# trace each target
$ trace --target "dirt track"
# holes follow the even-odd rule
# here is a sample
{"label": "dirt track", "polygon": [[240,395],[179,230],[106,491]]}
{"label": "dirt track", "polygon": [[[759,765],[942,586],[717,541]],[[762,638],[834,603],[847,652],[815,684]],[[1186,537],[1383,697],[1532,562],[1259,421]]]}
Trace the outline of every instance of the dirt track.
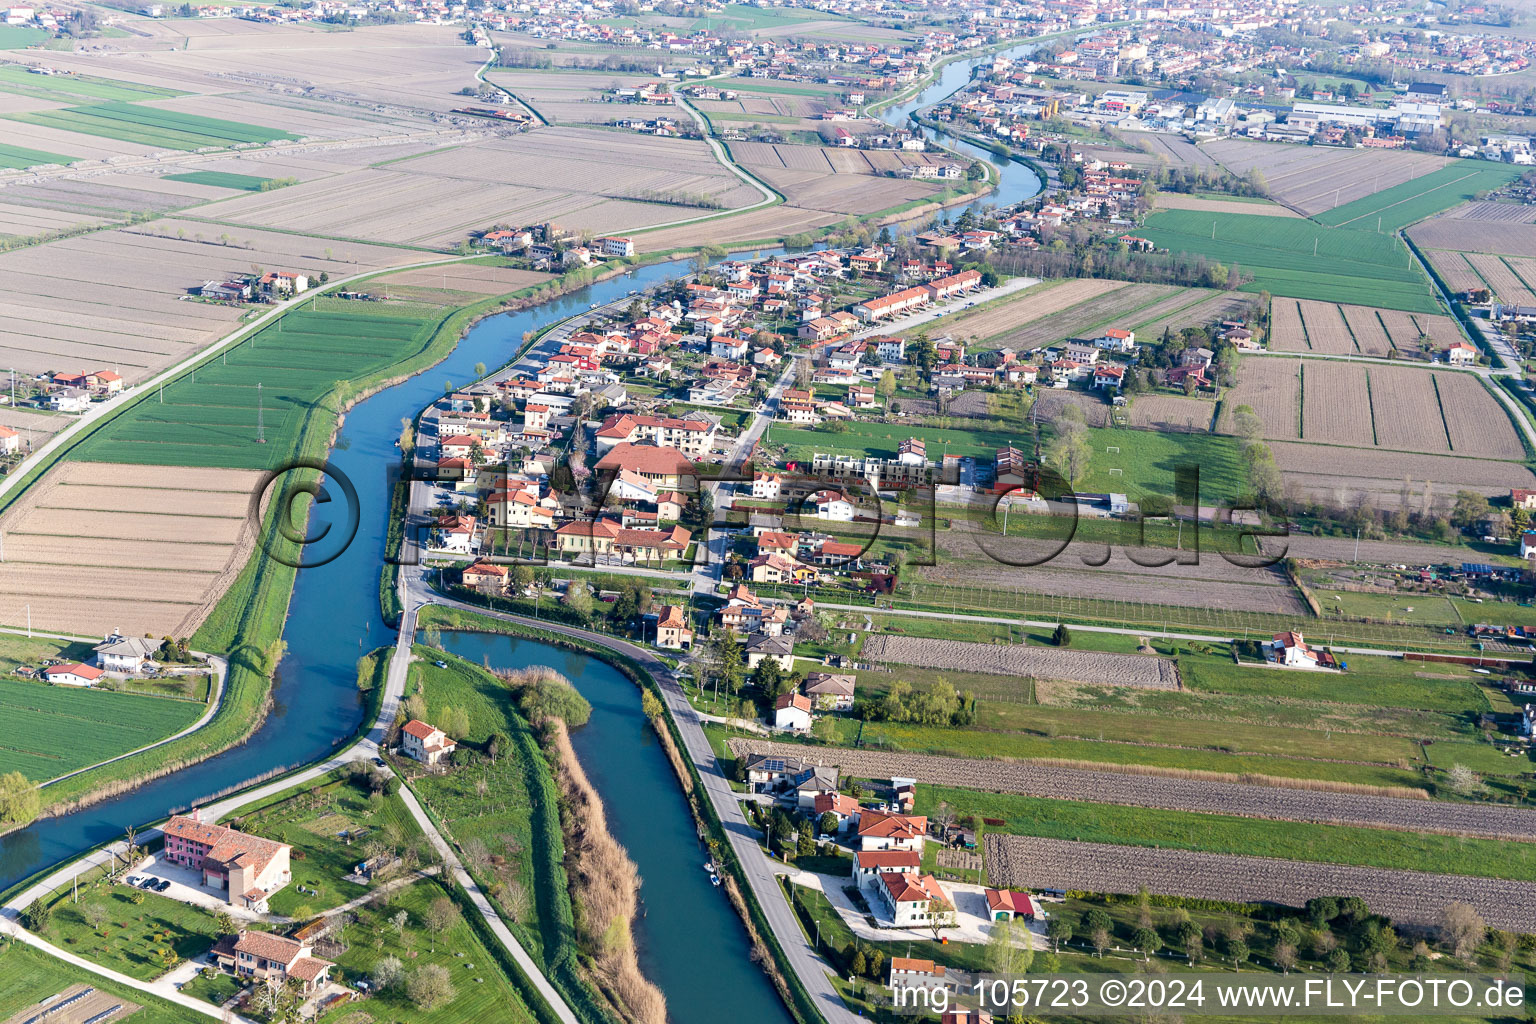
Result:
{"label": "dirt track", "polygon": [[[855,776],[871,778],[908,777],[930,784],[974,788],[1039,797],[1280,820],[1349,825],[1536,841],[1536,809],[1318,791],[1309,789],[1173,778],[984,759],[953,758],[935,755],[833,748],[817,750],[819,759]],[[731,740],[733,749],[805,756],[805,746],[751,739]]]}
{"label": "dirt track", "polygon": [[1012,887],[1132,893],[1144,885],[1151,893],[1240,902],[1264,902],[1299,907],[1314,896],[1361,896],[1373,911],[1397,921],[1432,926],[1446,905],[1460,901],[1474,906],[1491,927],[1526,932],[1536,918],[1536,883],[1285,860],[1065,841],[988,833],[984,838],[986,866],[991,884]]}

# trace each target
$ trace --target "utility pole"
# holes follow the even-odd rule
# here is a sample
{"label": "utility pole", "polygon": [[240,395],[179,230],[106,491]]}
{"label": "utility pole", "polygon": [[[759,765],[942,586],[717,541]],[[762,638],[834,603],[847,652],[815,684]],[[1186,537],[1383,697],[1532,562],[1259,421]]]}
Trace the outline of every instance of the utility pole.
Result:
{"label": "utility pole", "polygon": [[264,412],[262,396],[262,384],[258,381],[258,432],[257,443],[262,444],[266,443],[264,435]]}

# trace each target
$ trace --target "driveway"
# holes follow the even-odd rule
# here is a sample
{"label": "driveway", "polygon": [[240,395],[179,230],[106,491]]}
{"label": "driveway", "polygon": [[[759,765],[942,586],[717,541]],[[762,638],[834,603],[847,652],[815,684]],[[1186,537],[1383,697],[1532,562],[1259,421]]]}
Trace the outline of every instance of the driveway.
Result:
{"label": "driveway", "polygon": [[[790,882],[822,891],[855,935],[866,940],[886,942],[908,939],[932,941],[934,933],[926,928],[878,927],[870,924],[865,913],[856,907],[844,889],[853,882],[850,878],[801,871],[789,874]],[[989,919],[984,887],[975,884],[946,882],[942,884],[954,904],[956,911],[956,926],[942,930],[942,934],[952,941],[981,944],[989,940],[993,926]],[[1031,924],[1030,935],[1033,948],[1043,948],[1043,927],[1037,922]],[[868,903],[873,909],[877,904],[871,899]]]}
{"label": "driveway", "polygon": [[162,860],[153,854],[130,875],[170,881],[170,888],[158,894],[190,905],[202,907],[213,913],[226,912],[237,922],[260,922],[268,919],[266,916],[228,902],[224,891],[203,886],[201,872]]}

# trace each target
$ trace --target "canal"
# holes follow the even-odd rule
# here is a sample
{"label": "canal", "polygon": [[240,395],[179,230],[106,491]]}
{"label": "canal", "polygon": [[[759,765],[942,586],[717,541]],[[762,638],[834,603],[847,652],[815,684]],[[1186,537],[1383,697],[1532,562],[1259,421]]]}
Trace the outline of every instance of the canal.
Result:
{"label": "canal", "polygon": [[[526,332],[689,271],[686,263],[664,263],[631,272],[529,310],[490,317],[477,324],[442,363],[365,400],[348,412],[330,459],[356,485],[359,499],[359,532],[335,561],[299,572],[283,636],[288,649],[275,675],[271,713],[246,744],[110,799],[57,817],[45,818],[0,838],[0,889],[122,834],[126,826],[151,822],[268,773],[324,758],[357,729],[365,713],[355,682],[359,653],[394,642],[395,632],[384,624],[378,604],[378,576],[384,549],[391,467],[398,464],[401,423],[441,395],[444,382],[469,383],[478,362],[493,367],[511,360]],[[709,883],[694,826],[674,774],[644,728],[636,687],[600,661],[529,641],[450,635],[458,651],[482,644],[495,665],[552,664],[573,680],[595,706],[591,724],[573,732],[575,747],[604,802],[611,828],[641,869],[644,916],[636,922],[636,939],[646,973],[660,984],[678,1024],[704,1024],[720,1019],[783,1024],[790,1018],[761,971],[749,959],[745,930],[723,894]],[[331,503],[315,507],[311,537],[326,524]]]}
{"label": "canal", "polygon": [[[954,61],[942,67],[933,81],[912,98],[900,104],[885,108],[877,115],[891,125],[912,127],[928,138],[969,157],[987,162],[998,168],[1000,175],[998,188],[966,207],[976,211],[987,205],[1006,207],[1038,195],[1043,187],[1040,177],[1027,164],[1000,160],[990,151],[947,133],[909,124],[910,115],[945,100],[970,82],[974,69],[993,60],[993,54],[982,57]],[[1012,58],[1023,57],[1037,49],[1038,44],[1025,44],[1002,51],[1001,55]]]}

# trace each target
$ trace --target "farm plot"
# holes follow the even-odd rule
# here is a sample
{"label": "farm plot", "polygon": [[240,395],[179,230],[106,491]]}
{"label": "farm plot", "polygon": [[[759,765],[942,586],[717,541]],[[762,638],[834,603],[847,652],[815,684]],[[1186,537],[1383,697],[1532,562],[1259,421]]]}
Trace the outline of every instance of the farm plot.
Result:
{"label": "farm plot", "polygon": [[1346,305],[1338,307],[1343,316],[1354,339],[1355,344],[1359,351],[1366,355],[1377,356],[1386,356],[1393,347],[1392,339],[1382,322],[1378,310],[1370,307]]}
{"label": "farm plot", "polygon": [[1449,211],[1442,216],[1448,219],[1478,222],[1479,228],[1485,223],[1503,223],[1536,224],[1536,205],[1530,205],[1490,201],[1471,201]]}
{"label": "farm plot", "polygon": [[1109,685],[1162,689],[1180,689],[1177,666],[1170,660],[1154,656],[1113,654],[1008,645],[993,645],[946,640],[881,635],[868,638],[861,656],[877,663],[896,663],[938,669],[962,664],[970,670],[1005,675]]}
{"label": "farm plot", "polygon": [[1470,200],[1480,192],[1501,187],[1522,173],[1518,167],[1481,161],[1456,160],[1439,169],[1349,203],[1316,214],[1314,219],[1329,226],[1387,232],[1391,232]]}
{"label": "farm plot", "polygon": [[1063,339],[1091,337],[1097,329],[1124,322],[1181,290],[1174,286],[1150,284],[1132,284],[1078,303],[1061,311],[1032,321],[1023,327],[992,336],[974,346],[978,351],[1011,346],[1022,353],[1062,343]]}
{"label": "farm plot", "polygon": [[1516,305],[1536,305],[1536,295],[1529,286],[1500,256],[1483,253],[1468,253],[1465,258],[1502,303]]}
{"label": "farm plot", "polygon": [[1136,332],[1150,340],[1160,338],[1165,330],[1176,333],[1188,327],[1204,327],[1225,319],[1245,319],[1258,305],[1256,298],[1244,293],[1209,292],[1203,289],[1192,290],[1203,296],[1191,304],[1182,306],[1171,312],[1155,312],[1155,308],[1138,314],[1154,313],[1150,318],[1134,326]]}
{"label": "farm plot", "polygon": [[212,146],[223,147],[251,143],[263,143],[281,140],[294,141],[297,137],[284,131],[244,123],[161,109],[134,103],[108,102],[92,105],[5,115],[7,119],[68,131],[126,141],[164,149],[191,150]]}
{"label": "farm plot", "polygon": [[1264,436],[1268,439],[1294,440],[1299,437],[1298,409],[1300,402],[1300,386],[1301,362],[1275,358],[1245,359],[1239,367],[1239,383],[1227,393],[1218,430],[1233,432],[1232,417],[1238,406],[1249,405],[1264,424]]}
{"label": "farm plot", "polygon": [[1220,213],[1286,217],[1300,217],[1297,212],[1277,204],[1266,202],[1250,202],[1234,199],[1219,199],[1168,192],[1159,192],[1154,203],[1158,209],[1173,209],[1196,210]]}
{"label": "farm plot", "polygon": [[642,109],[655,109],[648,104],[616,102],[604,97],[613,86],[633,87],[649,80],[643,77],[563,70],[528,70],[507,68],[492,70],[488,76],[491,82],[510,91],[549,122],[566,124],[605,123],[615,118],[638,116]]}
{"label": "farm plot", "polygon": [[1201,432],[1210,430],[1217,403],[1206,400],[1165,395],[1144,395],[1136,398],[1130,408],[1129,420],[1131,426],[1167,431]]}
{"label": "farm plot", "polygon": [[1347,354],[1357,351],[1351,333],[1336,304],[1304,300],[1298,303],[1298,308],[1310,346],[1313,351],[1325,354]]}
{"label": "farm plot", "polygon": [[0,773],[18,771],[34,782],[43,782],[165,738],[192,724],[202,713],[205,705],[193,701],[95,690],[47,686],[36,682],[0,680],[0,703],[7,711],[0,719]]}
{"label": "farm plot", "polygon": [[1446,163],[1443,159],[1417,153],[1383,150],[1346,150],[1329,147],[1300,147],[1283,144],[1226,138],[1206,144],[1204,149],[1219,162],[1240,175],[1256,170],[1262,174],[1272,197],[1310,216],[1347,204],[1438,170]]}
{"label": "farm plot", "polygon": [[797,234],[827,227],[843,220],[843,215],[821,210],[805,209],[790,205],[779,205],[732,216],[715,218],[697,223],[681,225],[638,234],[635,239],[637,250],[644,252],[666,251],[670,249],[715,244],[725,245],[743,242],[775,241]]}
{"label": "farm plot", "polygon": [[1271,325],[1270,348],[1277,351],[1311,351],[1302,319],[1298,300],[1286,298],[1272,299],[1271,310]]}
{"label": "farm plot", "polygon": [[1044,389],[1039,391],[1035,400],[1039,415],[1042,420],[1049,421],[1059,416],[1064,408],[1070,405],[1075,405],[1083,412],[1084,422],[1090,427],[1104,427],[1109,425],[1110,408],[1099,396],[1067,390]]}
{"label": "farm plot", "polygon": [[24,169],[36,166],[56,164],[63,165],[74,162],[77,158],[9,144],[0,144],[0,168],[15,169]]}
{"label": "farm plot", "polygon": [[[249,510],[260,473],[149,465],[132,474],[121,467],[69,461],[54,468],[10,508],[0,522],[6,541],[6,572],[0,575],[0,624],[26,625],[28,605],[34,626],[79,635],[103,635],[117,628],[129,635],[189,637],[243,565],[256,540]],[[92,587],[63,589],[56,584],[60,564],[89,564],[93,573]]]}
{"label": "farm plot", "polygon": [[1302,366],[1302,438],[1308,441],[1344,445],[1362,445],[1375,442],[1368,382],[1365,367],[1356,364],[1310,363]]}
{"label": "farm plot", "polygon": [[[861,749],[832,748],[826,759],[846,776],[866,779],[913,778],[924,784],[976,789],[1054,799],[1071,800],[1276,820],[1386,828],[1398,830],[1527,840],[1536,839],[1536,810],[1399,797],[1325,792],[1279,786],[1159,777],[1155,775],[937,755]],[[793,754],[804,749],[801,745],[738,737],[728,743],[734,754]]]}
{"label": "farm plot", "polygon": [[[90,435],[71,452],[73,458],[116,463],[266,469],[279,466],[294,455],[311,411],[340,380],[356,381],[417,354],[427,345],[445,313],[394,309],[387,304],[358,304],[356,310],[296,309],[232,348],[221,357],[166,384],[153,399],[142,400]],[[257,439],[258,420],[262,422],[265,444]]]}
{"label": "farm plot", "polygon": [[555,221],[572,230],[618,231],[708,214],[711,209],[728,209],[759,201],[759,193],[720,165],[704,143],[573,128],[554,128],[434,152],[377,167],[359,169],[264,194],[235,198],[219,205],[220,220],[243,224],[267,224],[310,233],[438,246],[461,242],[471,231],[492,224]]}
{"label": "farm plot", "polygon": [[1020,327],[1083,302],[1100,297],[1124,287],[1124,283],[1105,279],[1081,278],[1027,289],[990,308],[962,313],[942,321],[945,330],[982,338],[989,338]]}
{"label": "farm plot", "polygon": [[1302,906],[1308,899],[1324,896],[1359,896],[1375,911],[1402,923],[1435,925],[1444,906],[1454,901],[1473,905],[1491,926],[1519,931],[1536,917],[1536,883],[1235,855],[1211,854],[989,833],[983,838],[990,884],[1002,886],[1130,893],[1144,887],[1153,893],[1216,900]]}
{"label": "farm plot", "polygon": [[1517,460],[1525,457],[1525,449],[1503,406],[1489,392],[1480,379],[1464,373],[1435,373],[1434,378],[1452,449],[1457,453],[1473,457]]}
{"label": "farm plot", "polygon": [[1536,488],[1536,476],[1521,464],[1461,456],[1440,456],[1365,449],[1338,448],[1276,441],[1270,447],[1287,482],[1314,497],[1346,504],[1363,495],[1379,508],[1397,508],[1406,501],[1409,510],[1446,510],[1454,503],[1456,490],[1470,489],[1486,496],[1507,495],[1509,488]]}
{"label": "farm plot", "polygon": [[1426,250],[1426,256],[1431,265],[1450,291],[1459,293],[1484,288],[1485,284],[1480,274],[1468,264],[1466,254],[1458,251]]}
{"label": "farm plot", "polygon": [[0,201],[0,234],[16,237],[36,237],[77,227],[98,227],[111,222],[107,219],[85,214],[73,214]]}
{"label": "farm plot", "polygon": [[1240,267],[1251,279],[1240,286],[1247,291],[1269,291],[1272,295],[1429,312],[1437,311],[1427,277],[1397,236],[1360,231],[1330,229],[1304,219],[1214,213],[1190,210],[1163,210],[1149,216],[1142,234],[1159,247]]}
{"label": "farm plot", "polygon": [[242,229],[238,236],[221,227],[200,222],[161,219],[144,225],[106,230],[0,254],[0,272],[11,285],[0,298],[0,362],[21,372],[114,369],[132,385],[232,330],[246,311],[241,306],[181,301],[189,289],[205,282],[250,272],[251,264],[338,277],[421,259],[417,252],[357,244],[326,243],[296,235]]}
{"label": "farm plot", "polygon": [[1450,452],[1450,441],[1442,415],[1439,395],[1436,389],[1436,374],[1417,368],[1374,365],[1368,371],[1376,444],[1385,448],[1441,454]]}
{"label": "farm plot", "polygon": [[550,274],[489,265],[464,263],[435,268],[421,268],[389,274],[376,279],[377,284],[416,286],[471,293],[478,295],[499,295],[542,284],[552,278]]}
{"label": "farm plot", "polygon": [[1509,222],[1479,222],[1474,227],[1446,215],[1411,227],[1407,232],[1414,242],[1425,249],[1471,252],[1496,253],[1532,258],[1536,258],[1536,224]]}

